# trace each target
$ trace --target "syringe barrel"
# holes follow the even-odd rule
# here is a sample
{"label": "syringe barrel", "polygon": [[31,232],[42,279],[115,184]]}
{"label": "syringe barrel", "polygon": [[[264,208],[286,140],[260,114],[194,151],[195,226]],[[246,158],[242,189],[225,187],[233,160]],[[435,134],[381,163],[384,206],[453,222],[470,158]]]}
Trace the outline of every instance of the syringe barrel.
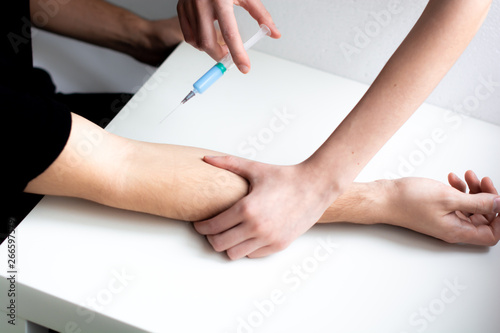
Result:
{"label": "syringe barrel", "polygon": [[[263,24],[261,24],[260,27],[259,31],[255,34],[248,40],[244,43],[244,47],[247,51],[261,39],[266,36],[270,36],[271,33],[270,28]],[[234,64],[232,57],[230,53],[228,53],[218,62],[223,64],[228,70],[232,68]]]}
{"label": "syringe barrel", "polygon": [[225,71],[226,71],[226,67],[221,63],[220,62],[215,65],[208,71],[198,80],[192,85],[197,93],[202,93],[206,90],[216,81],[221,77],[222,77]]}
{"label": "syringe barrel", "polygon": [[270,36],[271,34],[270,28],[263,24],[261,24],[260,27],[259,31],[255,34],[248,40],[244,43],[244,46],[245,50],[248,50],[261,39],[266,36]]}
{"label": "syringe barrel", "polygon": [[[202,93],[205,91],[216,81],[229,69],[235,65],[233,61],[230,53],[229,53],[223,58],[207,72],[198,80],[193,84],[194,90],[192,90],[196,93]],[[247,50],[251,48],[254,44],[264,37],[270,35],[270,30],[267,26],[262,24],[258,32],[246,42],[244,44],[244,48]]]}

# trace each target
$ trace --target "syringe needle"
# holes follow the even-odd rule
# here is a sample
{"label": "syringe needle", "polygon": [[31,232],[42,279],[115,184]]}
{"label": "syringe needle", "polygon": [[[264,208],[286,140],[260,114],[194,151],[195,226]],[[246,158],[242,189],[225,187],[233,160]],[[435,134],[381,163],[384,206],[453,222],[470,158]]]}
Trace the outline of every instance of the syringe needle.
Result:
{"label": "syringe needle", "polygon": [[178,109],[183,103],[182,103],[177,106],[164,117],[160,122],[160,124],[165,120],[172,114],[174,113],[174,111]]}
{"label": "syringe needle", "polygon": [[[160,124],[172,114],[180,106],[188,101],[197,94],[202,93],[216,81],[230,68],[235,65],[229,52],[221,61],[216,64],[197,81],[193,85],[193,90],[182,100],[180,104],[176,107],[161,120]],[[245,51],[252,47],[255,43],[265,36],[270,36],[270,30],[267,26],[262,24],[258,32],[246,42],[244,44]]]}
{"label": "syringe needle", "polygon": [[160,124],[173,113],[177,109],[182,105],[184,104],[189,100],[196,95],[196,93],[195,91],[191,91],[181,102],[177,107],[176,107],[169,113],[160,121]]}

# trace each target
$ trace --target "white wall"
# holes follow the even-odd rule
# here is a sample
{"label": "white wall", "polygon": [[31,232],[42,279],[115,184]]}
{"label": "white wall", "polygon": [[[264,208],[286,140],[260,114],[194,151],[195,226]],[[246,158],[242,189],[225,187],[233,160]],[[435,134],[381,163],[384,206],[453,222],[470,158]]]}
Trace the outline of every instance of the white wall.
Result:
{"label": "white wall", "polygon": [[[279,40],[268,40],[260,42],[255,48],[261,51],[365,83],[371,83],[389,57],[406,35],[420,15],[427,1],[421,0],[407,1],[381,0],[264,0],[265,4],[284,36]],[[152,68],[138,63],[124,55],[46,33],[40,32],[34,38],[35,64],[50,70],[60,90],[65,92],[80,91],[135,91],[152,72]],[[454,109],[493,123],[500,124],[500,2],[494,1],[492,8],[484,24],[466,51],[429,98],[429,103],[450,109]],[[112,2],[133,10],[148,18],[161,18],[175,15],[176,0],[112,0]],[[257,26],[244,10],[236,10],[242,35],[248,36],[256,30]]]}
{"label": "white wall", "polygon": [[[271,13],[283,36],[279,41],[269,40],[256,45],[256,49],[364,83],[371,83],[391,55],[407,34],[422,12],[427,2],[423,0],[404,1],[386,0],[307,0],[268,0],[264,2]],[[493,5],[485,22],[476,36],[459,60],[428,99],[429,103],[449,109],[455,109],[487,121],[500,124],[500,1],[493,1]],[[255,24],[241,9],[238,13],[241,30],[246,32],[256,30]],[[482,88],[475,89],[485,81],[495,81],[488,85],[490,92]]]}

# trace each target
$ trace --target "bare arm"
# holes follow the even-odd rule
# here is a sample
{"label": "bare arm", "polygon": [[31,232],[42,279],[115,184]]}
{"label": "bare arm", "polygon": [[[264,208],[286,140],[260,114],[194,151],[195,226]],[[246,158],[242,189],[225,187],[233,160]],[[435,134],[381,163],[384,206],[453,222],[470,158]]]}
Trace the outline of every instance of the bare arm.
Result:
{"label": "bare arm", "polygon": [[30,182],[25,190],[27,192],[51,195],[76,197],[123,209],[138,211],[186,221],[195,221],[211,216],[228,207],[246,194],[248,187],[247,182],[241,177],[203,162],[201,157],[205,154],[219,154],[212,151],[191,147],[149,143],[126,139],[110,133],[78,115],[72,114],[73,121],[70,137],[63,151],[47,170]]}
{"label": "bare arm", "polygon": [[323,145],[307,162],[322,174],[324,179],[337,188],[342,189],[353,180],[360,171],[385,143],[415,111],[429,95],[463,52],[483,22],[492,0],[431,0],[418,21],[401,45],[392,56],[364,96],[346,118]]}
{"label": "bare arm", "polygon": [[383,180],[367,183],[353,183],[344,194],[337,199],[335,203],[328,208],[318,223],[342,222],[343,221],[360,224],[371,224],[382,223],[402,227],[452,243],[463,243],[492,246],[500,240],[500,208],[500,197],[491,180],[487,176],[480,182],[471,170],[465,176],[471,190],[469,194],[464,194],[466,186],[454,173],[449,175],[451,187],[437,181],[425,178],[404,178],[393,180]]}
{"label": "bare arm", "polygon": [[[213,230],[219,230],[227,248],[235,252],[235,257],[251,256],[265,256],[283,249],[312,226],[338,197],[347,190],[358,174],[367,163],[423,102],[462,53],[481,25],[491,4],[491,0],[430,0],[425,10],[409,34],[387,63],[377,78],[360,101],[320,148],[307,160],[295,166],[277,167],[238,159],[210,158],[205,160],[211,164],[234,172],[246,178],[252,186],[249,194],[228,210],[207,221]],[[279,200],[288,204],[277,204]]]}
{"label": "bare arm", "polygon": [[[228,171],[217,168],[203,162],[202,157],[207,154],[216,155],[220,153],[192,147],[147,143],[123,138],[107,132],[84,118],[73,114],[73,124],[68,142],[60,155],[47,170],[29,183],[25,191],[42,194],[78,197],[114,207],[189,221],[199,221],[213,216],[226,209],[245,196],[248,191],[248,184],[244,179]],[[500,218],[488,228],[484,222],[480,232],[451,215],[456,210],[484,213],[492,213],[494,194],[468,195],[438,182],[426,179],[407,178],[402,180],[352,184],[339,199],[326,210],[319,222],[348,222],[364,224],[383,223],[398,225],[451,242],[463,241],[475,244],[494,245],[500,238]],[[208,235],[209,240],[218,251],[223,251],[221,239],[217,232],[209,230],[210,225],[205,222],[195,222],[196,229]],[[482,191],[496,193],[492,184]]]}
{"label": "bare arm", "polygon": [[125,9],[101,0],[72,0],[65,3],[60,3],[47,0],[30,0],[31,17],[33,24],[42,29],[128,54],[141,61],[151,64],[158,64],[170,50],[174,46],[183,40],[182,34],[177,17],[167,20],[149,21]]}

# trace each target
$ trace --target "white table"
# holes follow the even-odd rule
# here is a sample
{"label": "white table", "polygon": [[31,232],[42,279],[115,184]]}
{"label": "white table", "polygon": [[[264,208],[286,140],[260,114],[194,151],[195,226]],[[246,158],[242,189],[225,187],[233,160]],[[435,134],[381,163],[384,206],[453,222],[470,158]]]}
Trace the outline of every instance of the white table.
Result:
{"label": "white table", "polygon": [[[8,325],[6,314],[1,315],[0,332],[23,332],[28,321],[63,332],[280,332],[499,332],[500,247],[486,248],[452,245],[403,229],[387,226],[363,226],[343,224],[315,226],[284,251],[263,259],[230,261],[223,254],[215,253],[203,238],[197,234],[189,223],[115,209],[78,199],[46,197],[15,230],[17,263],[16,306],[17,326]],[[186,95],[192,83],[214,63],[205,55],[184,44],[176,50],[109,125],[109,130],[120,135],[141,140],[203,147],[271,163],[286,164],[299,162],[313,152],[340,122],[367,89],[365,85],[253,51],[249,53],[253,66],[250,74],[243,75],[233,70],[203,95],[195,97],[160,125],[159,120]],[[449,170],[461,175],[469,168],[499,184],[500,128],[424,104],[377,155],[359,176],[358,181],[400,176],[424,176],[444,181]],[[4,277],[0,281],[1,311],[7,311],[9,282]],[[0,246],[0,275],[7,278],[7,241]]]}

